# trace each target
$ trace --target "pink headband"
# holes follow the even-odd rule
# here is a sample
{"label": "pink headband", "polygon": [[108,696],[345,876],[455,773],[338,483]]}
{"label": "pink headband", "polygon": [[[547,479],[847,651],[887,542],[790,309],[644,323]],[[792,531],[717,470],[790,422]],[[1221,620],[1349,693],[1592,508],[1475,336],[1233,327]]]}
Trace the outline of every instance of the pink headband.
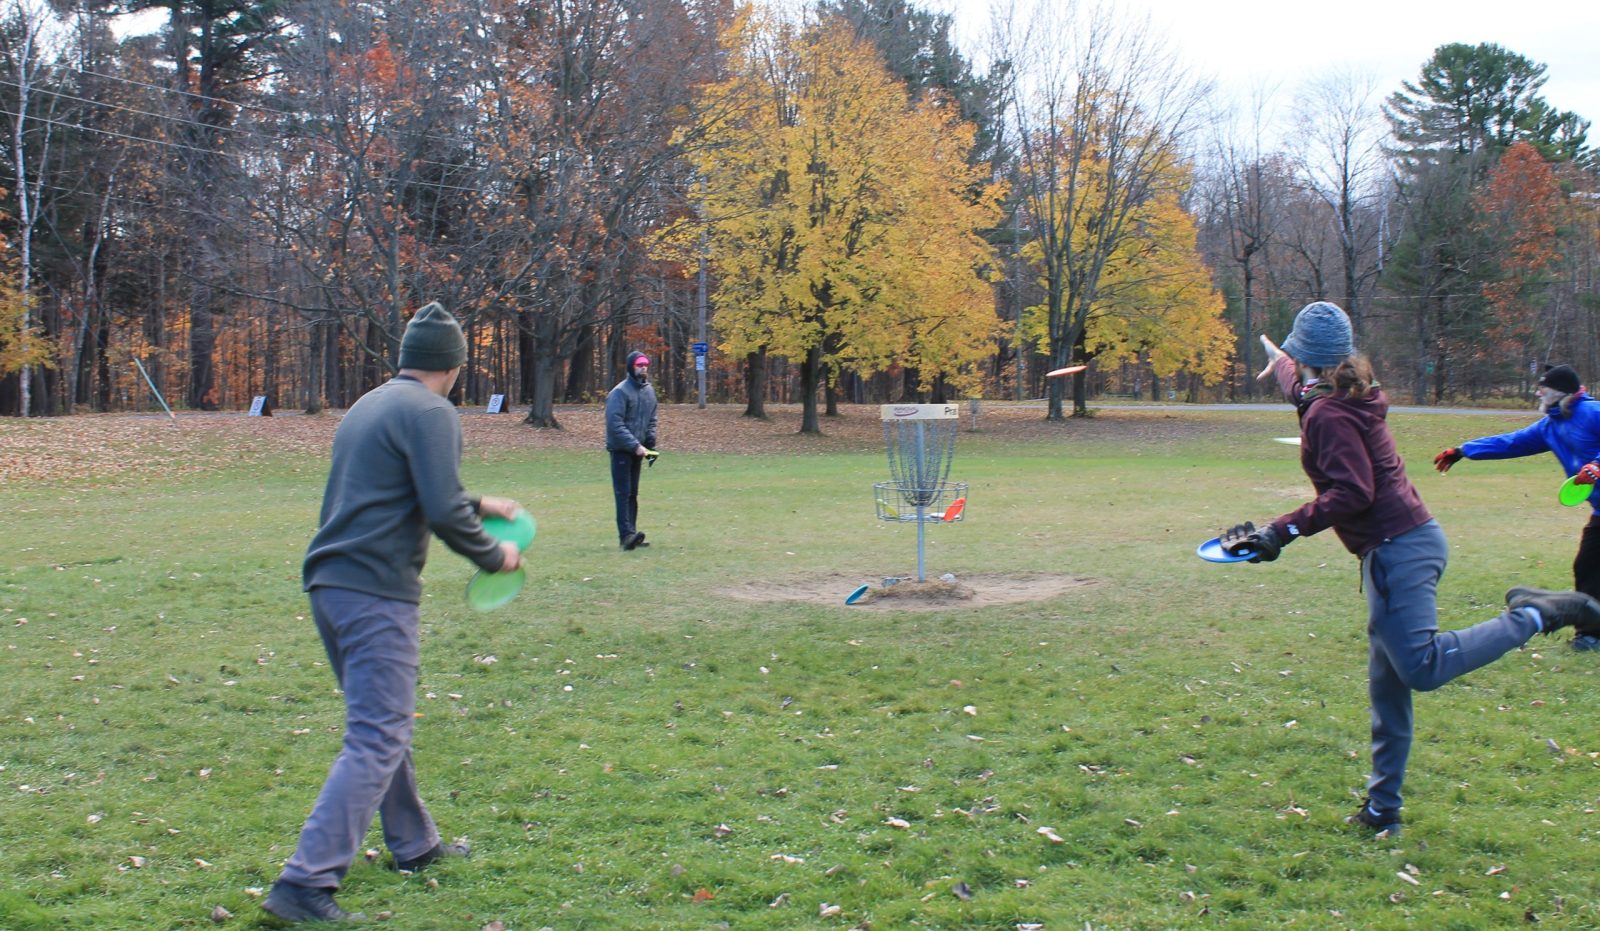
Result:
{"label": "pink headband", "polygon": [[649,357],[641,355],[632,362],[633,366],[644,365],[648,366],[650,363]]}

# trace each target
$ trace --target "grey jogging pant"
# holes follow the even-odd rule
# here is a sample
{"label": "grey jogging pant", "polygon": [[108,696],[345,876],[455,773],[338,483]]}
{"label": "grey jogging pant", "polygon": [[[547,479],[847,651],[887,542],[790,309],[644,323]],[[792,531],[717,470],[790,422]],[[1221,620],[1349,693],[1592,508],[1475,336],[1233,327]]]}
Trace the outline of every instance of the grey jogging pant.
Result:
{"label": "grey jogging pant", "polygon": [[314,618],[345,699],[346,715],[343,744],[280,880],[302,886],[336,889],[353,863],[376,812],[381,817],[385,843],[397,860],[413,859],[440,842],[437,830],[417,792],[411,753],[419,659],[419,605],[332,587],[318,587],[309,592]]}
{"label": "grey jogging pant", "polygon": [[1397,810],[1402,805],[1401,790],[1413,737],[1412,691],[1431,691],[1469,671],[1482,667],[1529,640],[1539,627],[1532,614],[1522,611],[1507,612],[1463,630],[1440,632],[1437,624],[1436,591],[1447,562],[1447,542],[1438,522],[1432,520],[1380,545],[1362,559],[1362,575],[1369,606],[1369,692],[1371,707],[1372,768],[1368,788],[1371,805],[1380,810]]}

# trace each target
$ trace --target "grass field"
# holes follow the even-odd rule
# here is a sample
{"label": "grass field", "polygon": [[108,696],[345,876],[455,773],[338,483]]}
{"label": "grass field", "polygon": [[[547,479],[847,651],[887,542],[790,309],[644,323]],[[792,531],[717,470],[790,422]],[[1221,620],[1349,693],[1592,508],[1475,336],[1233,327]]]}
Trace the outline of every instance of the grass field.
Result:
{"label": "grass field", "polygon": [[[871,483],[887,478],[880,440],[766,450],[737,436],[668,454],[646,475],[640,519],[654,546],[631,554],[616,549],[603,455],[591,450],[471,445],[464,473],[469,489],[519,497],[539,518],[528,589],[511,607],[477,615],[461,601],[469,565],[436,543],[428,572],[416,754],[421,787],[444,834],[471,839],[475,856],[405,877],[377,862],[354,867],[339,900],[405,929],[552,928],[1475,928],[1600,926],[1600,736],[1595,725],[1600,659],[1546,639],[1419,700],[1403,837],[1377,842],[1344,826],[1368,772],[1364,610],[1356,562],[1328,534],[1293,544],[1276,564],[1216,566],[1193,557],[1195,545],[1230,523],[1285,513],[1310,494],[1294,450],[1269,439],[1295,433],[1292,413],[1113,411],[1079,423],[963,432],[952,477],[972,483],[963,523],[929,530],[929,573],[1069,576],[1085,583],[1051,600],[971,609],[895,612],[833,603],[734,600],[727,591],[834,575],[869,583],[915,570],[914,530],[873,521]],[[339,743],[342,709],[297,581],[326,473],[323,453],[232,448],[233,436],[195,439],[182,458],[138,437],[92,456],[140,465],[16,478],[1,487],[0,539],[0,929],[181,928],[258,922],[258,898],[287,856]],[[1528,422],[1531,413],[1395,415],[1393,423],[1416,482],[1452,541],[1440,602],[1442,627],[1462,627],[1496,613],[1509,584],[1570,587],[1570,560],[1588,510],[1559,508],[1553,459],[1463,463],[1442,479],[1429,466],[1437,448]]]}

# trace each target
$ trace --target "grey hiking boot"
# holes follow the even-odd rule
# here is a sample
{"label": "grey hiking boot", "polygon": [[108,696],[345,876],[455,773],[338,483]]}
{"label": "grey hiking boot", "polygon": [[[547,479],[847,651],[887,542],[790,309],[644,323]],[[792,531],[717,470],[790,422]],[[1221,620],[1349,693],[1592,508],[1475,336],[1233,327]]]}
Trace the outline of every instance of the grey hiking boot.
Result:
{"label": "grey hiking boot", "polygon": [[1572,627],[1580,634],[1600,634],[1600,602],[1585,594],[1574,591],[1553,591],[1520,586],[1511,588],[1506,594],[1506,603],[1511,610],[1530,607],[1538,611],[1541,618],[1542,633],[1549,634],[1564,627]]}
{"label": "grey hiking boot", "polygon": [[437,844],[431,849],[414,858],[396,861],[395,865],[398,870],[405,872],[415,872],[438,860],[450,858],[465,858],[470,856],[470,846],[465,843],[456,843],[444,844]]}
{"label": "grey hiking boot", "polygon": [[276,919],[275,924],[311,922],[346,923],[357,923],[365,921],[365,914],[346,912],[335,903],[332,889],[307,887],[284,882],[280,880],[274,884],[267,898],[262,904],[263,909]]}
{"label": "grey hiking boot", "polygon": [[1371,806],[1369,798],[1363,798],[1359,810],[1344,819],[1346,824],[1361,826],[1372,831],[1379,837],[1397,837],[1401,832],[1402,819],[1398,810],[1390,811],[1378,811]]}

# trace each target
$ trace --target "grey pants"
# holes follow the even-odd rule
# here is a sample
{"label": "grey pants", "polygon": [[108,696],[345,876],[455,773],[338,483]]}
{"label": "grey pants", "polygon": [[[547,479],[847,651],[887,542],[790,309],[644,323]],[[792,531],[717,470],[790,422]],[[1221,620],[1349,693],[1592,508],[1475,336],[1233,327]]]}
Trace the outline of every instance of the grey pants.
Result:
{"label": "grey pants", "polygon": [[1532,615],[1524,611],[1508,612],[1463,630],[1440,632],[1437,624],[1436,591],[1447,562],[1447,543],[1438,522],[1432,520],[1381,545],[1362,558],[1362,575],[1369,606],[1369,692],[1371,707],[1372,771],[1367,789],[1372,806],[1382,811],[1400,809],[1401,790],[1413,737],[1412,691],[1431,691],[1470,671],[1482,667],[1529,640],[1539,627]]}
{"label": "grey pants", "polygon": [[381,816],[385,843],[397,860],[412,859],[432,849],[439,841],[438,832],[417,792],[411,752],[419,659],[419,605],[337,588],[317,587],[309,593],[314,617],[346,702],[344,743],[279,880],[302,886],[336,889],[357,856],[375,813]]}

